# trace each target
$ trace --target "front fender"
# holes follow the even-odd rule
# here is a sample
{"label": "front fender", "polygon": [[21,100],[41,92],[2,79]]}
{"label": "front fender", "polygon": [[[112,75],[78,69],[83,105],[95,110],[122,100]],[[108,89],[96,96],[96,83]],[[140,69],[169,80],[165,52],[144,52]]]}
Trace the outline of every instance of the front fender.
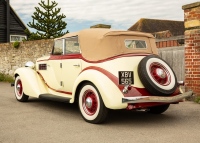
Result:
{"label": "front fender", "polygon": [[[127,107],[127,103],[122,103],[122,98],[124,97],[120,90],[119,89],[113,81],[107,76],[99,71],[90,69],[90,70],[83,71],[76,80],[74,84],[73,92],[71,93],[75,94],[72,96],[75,97],[76,90],[78,90],[77,88],[79,84],[85,81],[89,81],[93,83],[96,86],[100,93],[104,103],[107,108],[112,109],[123,109]],[[75,99],[72,99],[73,101],[70,102],[74,102],[74,100]]]}
{"label": "front fender", "polygon": [[23,91],[26,95],[34,97],[37,97],[38,98],[40,94],[42,94],[47,93],[47,89],[44,82],[43,81],[39,76],[37,72],[34,70],[28,67],[21,67],[23,68],[19,68],[15,71],[14,75],[16,76],[14,77],[19,76],[20,76],[22,83],[23,87]]}

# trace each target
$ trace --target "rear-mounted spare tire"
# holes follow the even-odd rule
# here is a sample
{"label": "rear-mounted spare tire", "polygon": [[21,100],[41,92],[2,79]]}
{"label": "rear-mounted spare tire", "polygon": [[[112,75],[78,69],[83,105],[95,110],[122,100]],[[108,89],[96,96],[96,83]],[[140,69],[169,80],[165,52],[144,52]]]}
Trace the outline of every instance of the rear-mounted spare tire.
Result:
{"label": "rear-mounted spare tire", "polygon": [[151,55],[146,57],[141,60],[138,66],[138,74],[141,81],[145,88],[153,95],[162,96],[166,96],[171,94],[174,93],[177,87],[177,79],[175,74],[171,67],[163,60],[157,56],[155,55]]}

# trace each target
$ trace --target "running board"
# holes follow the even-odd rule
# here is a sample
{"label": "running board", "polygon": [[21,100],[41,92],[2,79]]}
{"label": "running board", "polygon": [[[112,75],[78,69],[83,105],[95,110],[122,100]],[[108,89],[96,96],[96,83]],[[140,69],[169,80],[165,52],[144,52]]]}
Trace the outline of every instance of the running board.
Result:
{"label": "running board", "polygon": [[63,102],[69,103],[71,98],[58,96],[57,95],[49,94],[43,94],[39,95],[40,100],[41,99],[45,99],[54,101]]}

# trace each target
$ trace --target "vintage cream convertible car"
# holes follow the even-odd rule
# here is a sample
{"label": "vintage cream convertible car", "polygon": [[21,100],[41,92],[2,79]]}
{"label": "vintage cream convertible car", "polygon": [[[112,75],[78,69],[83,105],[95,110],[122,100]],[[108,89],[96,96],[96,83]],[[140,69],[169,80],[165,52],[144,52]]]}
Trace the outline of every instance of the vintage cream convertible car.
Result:
{"label": "vintage cream convertible car", "polygon": [[25,67],[20,68],[15,71],[15,95],[17,100],[23,102],[27,101],[29,96],[34,97],[66,102],[73,103],[78,102],[81,115],[87,122],[94,123],[101,123],[106,119],[109,109],[142,109],[148,112],[158,114],[162,113],[167,110],[170,104],[179,102],[183,99],[192,95],[192,91],[183,93],[180,88],[181,81],[179,83],[171,67],[157,55],[157,50],[154,37],[151,34],[131,31],[125,31],[97,28],[92,28],[73,33],[69,33],[60,38],[55,39],[54,47],[50,56],[39,58],[35,64],[30,61],[26,63]]}

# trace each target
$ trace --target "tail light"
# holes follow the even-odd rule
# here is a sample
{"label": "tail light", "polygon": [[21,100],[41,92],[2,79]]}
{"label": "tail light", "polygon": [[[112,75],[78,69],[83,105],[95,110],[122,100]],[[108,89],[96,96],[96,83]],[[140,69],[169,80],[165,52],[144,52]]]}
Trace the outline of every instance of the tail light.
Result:
{"label": "tail light", "polygon": [[132,86],[130,85],[125,85],[122,91],[125,95],[126,93],[127,95],[128,91],[132,89]]}

